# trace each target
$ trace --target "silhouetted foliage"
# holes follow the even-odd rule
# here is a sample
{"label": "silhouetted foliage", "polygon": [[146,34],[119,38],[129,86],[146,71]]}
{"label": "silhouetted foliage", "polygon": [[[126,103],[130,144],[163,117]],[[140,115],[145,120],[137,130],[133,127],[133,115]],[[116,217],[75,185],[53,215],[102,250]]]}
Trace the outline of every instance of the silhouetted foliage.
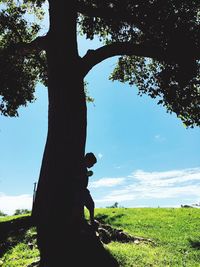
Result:
{"label": "silhouetted foliage", "polygon": [[118,208],[118,202],[116,202],[112,205],[107,207],[108,208]]}
{"label": "silhouetted foliage", "polygon": [[[144,1],[134,1],[126,0],[124,1],[85,1],[90,8],[92,4],[94,9],[98,14],[98,9],[100,9],[99,13],[103,14],[101,18],[81,16],[80,23],[82,27],[82,32],[86,34],[87,38],[93,39],[96,34],[107,44],[128,42],[130,44],[139,46],[144,48],[137,54],[137,47],[135,48],[136,53],[127,49],[127,54],[120,57],[118,63],[110,77],[111,80],[117,80],[137,86],[139,95],[148,94],[150,97],[158,99],[158,104],[165,106],[168,112],[175,112],[180,119],[182,119],[186,126],[200,125],[199,110],[200,112],[200,102],[199,71],[200,25],[199,1],[174,1],[170,0],[162,1],[158,0]],[[108,14],[110,9],[112,16]]]}
{"label": "silhouetted foliage", "polygon": [[0,12],[0,95],[2,96],[0,99],[0,111],[3,115],[10,116],[17,116],[18,114],[17,109],[21,106],[26,106],[28,102],[32,102],[35,100],[34,93],[36,82],[41,81],[46,82],[46,75],[45,56],[43,52],[39,53],[31,52],[33,53],[26,53],[26,49],[24,45],[34,40],[39,32],[40,28],[38,23],[26,21],[27,12],[36,14],[39,21],[42,12],[32,10],[28,5],[16,3],[18,1],[0,1],[6,3],[5,7],[3,6]]}
{"label": "silhouetted foliage", "polygon": [[16,209],[13,215],[18,215],[27,214],[31,212],[30,210],[26,209]]}
{"label": "silhouetted foliage", "polygon": [[[180,119],[188,126],[200,125],[200,98],[199,75],[200,35],[200,5],[198,1],[190,1],[184,0],[180,1],[164,0],[135,1],[126,0],[122,1],[116,0],[109,1],[87,0],[79,0],[77,4],[79,32],[91,40],[96,36],[106,45],[124,45],[128,43],[127,47],[116,48],[120,56],[118,63],[110,77],[111,80],[117,80],[137,86],[139,95],[145,94],[158,99],[157,103],[166,107],[168,112],[175,112]],[[18,107],[34,100],[34,90],[37,80],[47,84],[46,62],[44,50],[37,51],[37,44],[30,54],[22,49],[16,49],[16,44],[21,48],[23,43],[31,43],[38,34],[40,29],[39,23],[42,16],[42,4],[46,1],[36,0],[12,1],[0,1],[4,3],[0,13],[0,85],[1,102],[0,109],[3,115],[16,116]],[[31,23],[27,21],[25,15],[28,11],[38,17],[37,22]],[[113,50],[109,49],[106,57],[113,56]]]}
{"label": "silhouetted foliage", "polygon": [[6,214],[0,210],[0,216],[4,217],[8,215]]}

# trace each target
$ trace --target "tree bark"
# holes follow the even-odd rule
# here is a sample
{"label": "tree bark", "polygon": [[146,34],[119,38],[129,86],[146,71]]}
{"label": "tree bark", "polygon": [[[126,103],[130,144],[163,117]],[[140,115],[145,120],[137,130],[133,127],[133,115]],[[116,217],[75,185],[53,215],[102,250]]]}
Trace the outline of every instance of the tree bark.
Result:
{"label": "tree bark", "polygon": [[47,49],[48,73],[48,96],[49,100],[48,115],[48,129],[47,138],[40,174],[33,212],[33,216],[38,230],[38,244],[41,254],[42,262],[48,266],[55,266],[64,254],[61,253],[63,246],[67,251],[66,244],[72,238],[72,234],[75,229],[74,220],[74,197],[77,193],[74,181],[79,173],[80,168],[85,152],[86,128],[86,104],[84,91],[83,78],[80,74],[80,61],[77,50],[76,35],[76,22],[75,1],[60,0],[59,3],[56,1],[49,1],[50,7],[50,29],[48,35]]}

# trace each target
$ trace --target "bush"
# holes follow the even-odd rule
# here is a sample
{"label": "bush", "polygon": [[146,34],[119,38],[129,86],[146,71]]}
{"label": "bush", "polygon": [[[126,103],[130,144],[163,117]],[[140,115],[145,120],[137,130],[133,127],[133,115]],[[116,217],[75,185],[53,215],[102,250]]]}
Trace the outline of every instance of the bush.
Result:
{"label": "bush", "polygon": [[30,210],[26,209],[16,209],[14,215],[20,215],[30,213]]}
{"label": "bush", "polygon": [[6,214],[0,210],[0,216],[7,216],[7,214]]}
{"label": "bush", "polygon": [[118,208],[118,202],[116,202],[112,205],[107,207],[108,208]]}

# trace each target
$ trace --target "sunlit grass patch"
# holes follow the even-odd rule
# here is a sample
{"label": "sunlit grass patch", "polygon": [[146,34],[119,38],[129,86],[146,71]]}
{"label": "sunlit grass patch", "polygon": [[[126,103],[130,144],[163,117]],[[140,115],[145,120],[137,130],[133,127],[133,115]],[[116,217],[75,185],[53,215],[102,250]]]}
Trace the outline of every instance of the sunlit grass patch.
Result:
{"label": "sunlit grass patch", "polygon": [[0,216],[0,223],[3,222],[9,221],[22,217],[30,216],[30,213],[26,213],[28,214],[19,215],[9,216]]}
{"label": "sunlit grass patch", "polygon": [[199,232],[200,226],[200,210],[192,208],[187,209],[179,208],[122,208],[117,208],[113,209],[96,209],[96,217],[104,220],[105,222],[110,223],[115,227],[120,228],[132,235],[141,237],[150,238],[155,242],[155,246],[144,244],[127,244],[116,243],[107,244],[110,250],[123,267],[152,266],[164,267],[168,266],[172,267],[177,266],[196,267],[200,267],[200,236]]}
{"label": "sunlit grass patch", "polygon": [[5,267],[25,267],[30,264],[39,257],[39,252],[37,248],[30,249],[29,245],[24,243],[20,243],[6,253],[1,260],[0,266]]}

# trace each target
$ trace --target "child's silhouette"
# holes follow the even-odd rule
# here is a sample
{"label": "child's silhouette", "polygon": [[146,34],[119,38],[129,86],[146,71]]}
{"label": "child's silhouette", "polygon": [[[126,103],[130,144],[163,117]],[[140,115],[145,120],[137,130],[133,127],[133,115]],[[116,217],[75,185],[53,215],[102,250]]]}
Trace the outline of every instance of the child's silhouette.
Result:
{"label": "child's silhouette", "polygon": [[97,162],[97,160],[94,154],[90,152],[91,153],[87,153],[84,158],[84,170],[82,183],[83,187],[82,198],[84,206],[88,209],[90,216],[90,222],[93,227],[95,223],[94,218],[94,211],[95,205],[91,195],[90,192],[87,187],[88,185],[89,177],[93,175],[93,171],[87,169],[90,168]]}

